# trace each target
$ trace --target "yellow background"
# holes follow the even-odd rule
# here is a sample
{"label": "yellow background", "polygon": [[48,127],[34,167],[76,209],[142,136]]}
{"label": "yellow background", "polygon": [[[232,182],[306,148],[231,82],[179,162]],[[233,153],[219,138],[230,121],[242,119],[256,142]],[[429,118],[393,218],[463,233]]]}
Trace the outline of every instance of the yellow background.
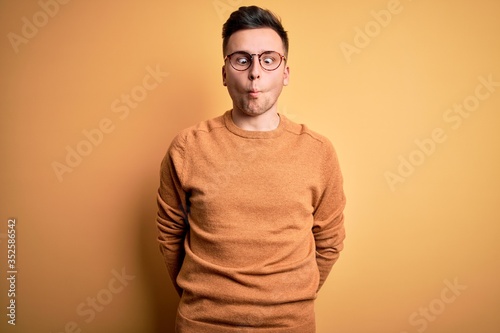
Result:
{"label": "yellow background", "polygon": [[[0,271],[1,332],[86,332],[99,333],[172,332],[177,299],[157,248],[155,222],[159,164],[174,134],[189,125],[219,115],[232,106],[221,79],[221,28],[231,11],[242,5],[257,4],[279,13],[289,34],[291,81],[280,98],[279,112],[329,137],[336,147],[345,178],[347,238],[344,251],[316,301],[318,333],[411,333],[421,331],[432,333],[497,333],[500,329],[500,261],[499,158],[500,90],[498,86],[458,123],[445,121],[453,105],[473,101],[480,77],[500,83],[500,2],[495,0],[463,1],[402,0],[398,1],[243,1],[239,0],[145,1],[71,1],[61,5],[45,23],[38,1],[0,1],[1,62],[0,117],[1,130]],[[7,325],[6,234],[8,218],[17,219],[17,326]],[[67,147],[84,147],[84,130],[96,129],[104,118],[114,126],[78,165],[58,179],[52,163],[65,163]],[[125,117],[113,111],[112,104],[124,94],[139,92],[149,68],[169,74]],[[32,23],[35,18],[41,27],[21,44],[13,47],[8,34],[22,35],[23,17]],[[107,303],[90,321],[76,310],[98,296]],[[411,158],[417,165],[391,186],[386,173],[397,174],[402,160]],[[124,270],[131,280],[117,292],[110,295],[110,284],[119,285],[113,274]],[[373,15],[389,8],[398,8],[382,26]],[[447,138],[433,147],[428,141],[436,127]],[[428,155],[421,154],[415,141],[427,142]],[[340,46],[357,47],[358,51],[346,57]],[[430,307],[433,320],[423,320],[420,311]],[[356,34],[367,27],[370,42]],[[462,286],[460,291],[446,289],[455,282]]]}

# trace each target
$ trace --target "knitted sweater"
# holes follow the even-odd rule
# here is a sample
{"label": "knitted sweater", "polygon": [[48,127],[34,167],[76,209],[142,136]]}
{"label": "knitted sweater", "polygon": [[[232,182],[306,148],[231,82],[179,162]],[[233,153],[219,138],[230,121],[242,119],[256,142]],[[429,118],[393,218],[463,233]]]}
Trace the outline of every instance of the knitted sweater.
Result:
{"label": "knitted sweater", "polygon": [[160,247],[170,276],[181,298],[177,311],[176,333],[227,333],[231,332],[286,333],[315,333],[314,300],[343,247],[344,236],[343,213],[345,201],[342,185],[342,178],[334,148],[328,139],[280,115],[280,125],[273,131],[248,131],[235,126],[230,111],[225,114],[184,130],[173,139],[161,166],[157,221]]}

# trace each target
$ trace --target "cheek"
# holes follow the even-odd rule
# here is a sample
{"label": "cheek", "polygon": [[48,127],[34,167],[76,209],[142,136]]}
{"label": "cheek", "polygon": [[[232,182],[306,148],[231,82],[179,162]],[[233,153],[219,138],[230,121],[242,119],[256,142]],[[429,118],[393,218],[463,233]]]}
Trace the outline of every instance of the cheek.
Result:
{"label": "cheek", "polygon": [[228,73],[226,76],[226,81],[228,88],[229,88],[235,91],[238,90],[242,90],[245,85],[245,81],[246,77],[243,75],[239,73]]}
{"label": "cheek", "polygon": [[234,79],[227,79],[226,82],[226,86],[229,96],[233,99],[238,99],[242,94],[240,87],[237,83],[234,82]]}
{"label": "cheek", "polygon": [[278,75],[274,77],[273,76],[272,83],[271,82],[273,89],[277,90],[281,90],[283,87],[283,86],[287,84],[287,82],[286,78],[282,75]]}

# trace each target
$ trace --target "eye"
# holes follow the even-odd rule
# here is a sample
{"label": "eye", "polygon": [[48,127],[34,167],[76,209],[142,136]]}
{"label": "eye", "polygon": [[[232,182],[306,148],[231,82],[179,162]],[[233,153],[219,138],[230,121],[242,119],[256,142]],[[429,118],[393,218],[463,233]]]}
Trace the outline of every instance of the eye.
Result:
{"label": "eye", "polygon": [[276,58],[271,55],[265,55],[262,59],[263,63],[266,65],[272,65],[276,60]]}
{"label": "eye", "polygon": [[242,55],[237,55],[239,56],[235,57],[235,63],[238,65],[244,66],[248,64],[250,62],[250,58],[248,56]]}
{"label": "eye", "polygon": [[244,65],[248,63],[248,59],[244,57],[240,57],[242,58],[236,58],[236,62],[241,65]]}

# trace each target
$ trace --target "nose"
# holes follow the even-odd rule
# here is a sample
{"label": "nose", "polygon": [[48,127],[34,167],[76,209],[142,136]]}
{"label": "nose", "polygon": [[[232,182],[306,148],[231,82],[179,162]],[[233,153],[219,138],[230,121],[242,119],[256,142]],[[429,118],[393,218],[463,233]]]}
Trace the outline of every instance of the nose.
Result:
{"label": "nose", "polygon": [[256,79],[260,78],[261,72],[260,60],[258,56],[259,55],[253,55],[252,60],[251,66],[250,66],[248,74],[249,74],[249,79],[252,81]]}

